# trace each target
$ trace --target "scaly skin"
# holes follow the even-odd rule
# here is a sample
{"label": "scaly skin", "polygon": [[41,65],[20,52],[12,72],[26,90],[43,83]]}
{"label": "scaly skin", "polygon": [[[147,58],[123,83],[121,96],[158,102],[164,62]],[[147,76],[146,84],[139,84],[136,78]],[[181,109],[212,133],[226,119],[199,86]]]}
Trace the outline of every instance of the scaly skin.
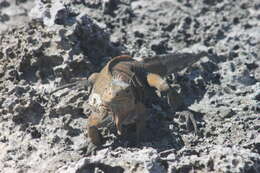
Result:
{"label": "scaly skin", "polygon": [[99,133],[98,128],[105,126],[104,122],[107,116],[111,116],[116,126],[118,135],[123,135],[122,125],[125,124],[136,123],[137,130],[136,131],[136,137],[138,142],[145,127],[146,113],[146,109],[144,104],[147,88],[151,87],[155,88],[161,92],[167,92],[171,93],[170,88],[165,80],[161,77],[174,72],[181,70],[187,66],[190,65],[206,54],[207,53],[203,52],[198,54],[180,53],[157,56],[140,62],[136,61],[129,56],[122,56],[116,57],[109,61],[103,69],[99,73],[95,73],[89,77],[89,79],[93,85],[92,91],[89,100],[89,104],[96,108],[98,111],[93,111],[88,120],[87,131],[88,129],[88,136],[95,145],[101,145],[102,137]]}

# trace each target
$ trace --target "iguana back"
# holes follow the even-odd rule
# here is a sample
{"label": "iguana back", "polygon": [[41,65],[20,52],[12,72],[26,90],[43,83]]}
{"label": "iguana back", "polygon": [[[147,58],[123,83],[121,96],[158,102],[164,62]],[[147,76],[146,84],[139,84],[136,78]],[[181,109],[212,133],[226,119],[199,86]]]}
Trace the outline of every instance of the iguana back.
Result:
{"label": "iguana back", "polygon": [[193,53],[182,53],[176,52],[178,53],[173,53],[169,54],[152,56],[152,57],[145,58],[139,63],[142,63],[144,68],[147,72],[159,74],[161,76],[165,76],[165,75],[173,73],[179,71],[192,64],[199,60],[202,57],[208,55],[208,53],[207,52]]}

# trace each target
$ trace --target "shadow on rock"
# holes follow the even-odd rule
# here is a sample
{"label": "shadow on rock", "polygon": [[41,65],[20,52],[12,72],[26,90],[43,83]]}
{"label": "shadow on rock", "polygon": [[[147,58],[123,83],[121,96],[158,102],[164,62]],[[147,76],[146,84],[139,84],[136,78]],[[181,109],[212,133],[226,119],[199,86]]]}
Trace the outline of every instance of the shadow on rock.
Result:
{"label": "shadow on rock", "polygon": [[14,107],[14,115],[12,119],[16,124],[26,124],[28,123],[34,125],[38,125],[41,120],[44,113],[44,110],[42,106],[37,102],[33,100],[30,100],[26,103],[22,103],[18,104]]}

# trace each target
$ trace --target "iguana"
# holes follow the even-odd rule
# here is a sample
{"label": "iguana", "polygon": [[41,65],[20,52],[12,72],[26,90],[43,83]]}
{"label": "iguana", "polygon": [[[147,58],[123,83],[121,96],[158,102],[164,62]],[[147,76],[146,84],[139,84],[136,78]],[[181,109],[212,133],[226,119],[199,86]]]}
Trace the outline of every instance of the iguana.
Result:
{"label": "iguana", "polygon": [[132,123],[136,123],[136,133],[137,141],[139,141],[145,126],[146,115],[147,113],[145,105],[145,101],[148,96],[147,92],[150,88],[154,88],[162,92],[167,92],[168,94],[171,92],[171,88],[163,78],[165,75],[181,70],[197,61],[202,57],[207,55],[206,51],[195,54],[193,53],[177,53],[154,56],[150,58],[146,58],[141,61],[137,61],[126,55],[115,57],[108,62],[99,73],[93,73],[85,84],[92,84],[92,89],[89,98],[89,104],[93,106],[95,110],[91,114],[88,119],[87,128],[88,138],[97,146],[102,144],[102,137],[99,132],[98,128],[106,126],[107,122],[112,120],[115,123],[118,135],[123,135],[123,130],[122,125]]}

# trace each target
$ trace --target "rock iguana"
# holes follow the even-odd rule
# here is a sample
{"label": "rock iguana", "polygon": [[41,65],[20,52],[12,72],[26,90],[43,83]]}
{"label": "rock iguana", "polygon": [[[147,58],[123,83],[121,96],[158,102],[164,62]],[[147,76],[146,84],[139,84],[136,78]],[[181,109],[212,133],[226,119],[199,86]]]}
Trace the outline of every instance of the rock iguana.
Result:
{"label": "rock iguana", "polygon": [[87,134],[92,143],[98,146],[102,144],[102,137],[99,132],[98,128],[106,126],[106,123],[112,119],[116,126],[117,132],[119,135],[123,135],[123,130],[122,125],[133,123],[136,123],[136,132],[137,140],[138,142],[144,129],[147,111],[144,103],[147,96],[147,90],[150,88],[154,88],[162,92],[170,93],[172,89],[162,77],[181,70],[197,61],[202,57],[207,55],[206,51],[198,53],[177,53],[154,56],[150,58],[146,58],[141,61],[137,61],[126,55],[115,57],[108,62],[99,73],[93,73],[85,84],[92,84],[92,89],[89,98],[89,104],[93,106],[95,109],[88,118],[87,127]]}

